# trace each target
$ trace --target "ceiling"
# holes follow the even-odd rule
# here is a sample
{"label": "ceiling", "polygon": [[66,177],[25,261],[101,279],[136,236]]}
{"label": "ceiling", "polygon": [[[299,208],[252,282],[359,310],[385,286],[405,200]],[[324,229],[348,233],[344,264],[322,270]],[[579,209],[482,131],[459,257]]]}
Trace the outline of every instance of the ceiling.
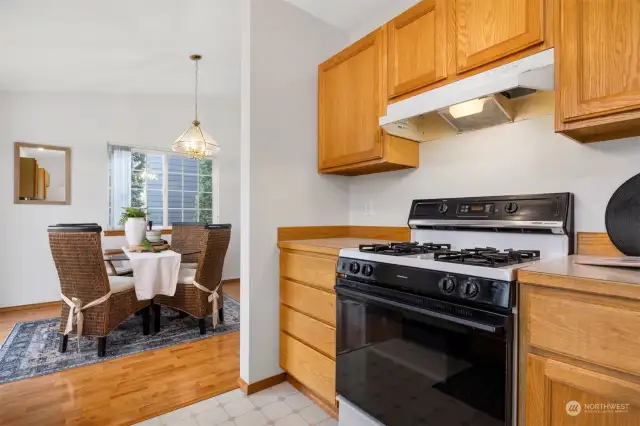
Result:
{"label": "ceiling", "polygon": [[[385,22],[387,16],[393,16],[411,5],[416,3],[418,0],[284,0],[295,5],[322,20],[350,34],[355,30],[371,21],[374,23],[373,28]],[[382,22],[377,22],[378,15],[383,17]],[[388,10],[395,11],[390,14],[384,13]]]}
{"label": "ceiling", "polygon": [[200,65],[200,93],[223,96],[239,93],[240,79],[240,2],[236,0],[120,0],[97,1],[76,0],[0,0],[0,90],[27,91],[79,91],[119,93],[192,94],[194,89],[194,67],[188,56],[194,52],[204,55]]}
{"label": "ceiling", "polygon": [[[203,54],[200,64],[200,94],[226,96],[237,95],[240,90],[241,0],[227,0],[0,0],[0,90],[169,94],[193,94],[193,63],[188,59],[191,53]],[[384,22],[387,16],[391,16],[418,0],[284,0],[351,35],[360,27],[367,31]]]}

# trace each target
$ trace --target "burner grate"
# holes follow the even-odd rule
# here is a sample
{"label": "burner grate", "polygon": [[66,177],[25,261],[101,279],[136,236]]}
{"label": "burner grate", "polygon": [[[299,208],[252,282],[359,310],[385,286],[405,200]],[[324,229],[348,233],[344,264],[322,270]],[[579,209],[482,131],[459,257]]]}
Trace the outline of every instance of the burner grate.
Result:
{"label": "burner grate", "polygon": [[439,261],[453,263],[458,263],[490,267],[500,267],[514,265],[539,260],[540,256],[540,251],[534,250],[519,250],[507,249],[502,252],[492,247],[486,247],[482,248],[463,249],[459,251],[450,251],[434,253],[434,260]]}
{"label": "burner grate", "polygon": [[359,251],[364,252],[400,256],[404,255],[432,253],[445,252],[451,249],[451,244],[440,244],[431,242],[422,244],[415,242],[398,242],[400,243],[378,244],[359,245]]}

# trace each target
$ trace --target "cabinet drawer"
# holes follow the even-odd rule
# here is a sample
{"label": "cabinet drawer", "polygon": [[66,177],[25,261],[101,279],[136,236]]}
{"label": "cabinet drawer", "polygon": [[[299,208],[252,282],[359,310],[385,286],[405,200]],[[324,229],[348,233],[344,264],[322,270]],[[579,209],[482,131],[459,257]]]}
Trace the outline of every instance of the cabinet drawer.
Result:
{"label": "cabinet drawer", "polygon": [[332,291],[335,284],[336,274],[337,258],[331,258],[304,254],[302,253],[294,253],[282,251],[280,254],[280,275],[286,277],[320,287],[328,289]]}
{"label": "cabinet drawer", "polygon": [[280,336],[280,365],[285,371],[322,398],[332,405],[335,405],[335,362],[319,352],[289,336],[281,331]]}
{"label": "cabinet drawer", "polygon": [[640,340],[637,336],[640,329],[640,306],[599,296],[594,297],[557,291],[533,291],[529,289],[524,294],[527,337],[530,345],[621,371],[640,375]]}
{"label": "cabinet drawer", "polygon": [[286,332],[312,347],[335,359],[336,341],[336,332],[335,328],[329,326],[308,316],[295,311],[281,304],[280,311],[280,326],[281,330]]}
{"label": "cabinet drawer", "polygon": [[280,298],[282,303],[291,307],[301,312],[323,321],[331,325],[335,326],[336,322],[336,296],[333,294],[281,278],[280,283]]}

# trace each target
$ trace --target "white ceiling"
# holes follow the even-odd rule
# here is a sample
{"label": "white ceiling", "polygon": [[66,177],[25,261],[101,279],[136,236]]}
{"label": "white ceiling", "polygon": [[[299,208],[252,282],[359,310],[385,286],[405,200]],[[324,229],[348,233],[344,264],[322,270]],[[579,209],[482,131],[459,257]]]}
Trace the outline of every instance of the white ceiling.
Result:
{"label": "white ceiling", "polygon": [[295,5],[322,20],[344,31],[349,34],[356,32],[362,27],[371,27],[364,30],[367,32],[382,24],[403,10],[416,3],[419,0],[284,0]]}
{"label": "white ceiling", "polygon": [[194,52],[204,55],[200,65],[200,93],[211,95],[231,95],[239,92],[240,76],[240,2],[236,0],[111,0],[104,1],[84,0],[0,0],[0,90],[29,91],[80,91],[122,93],[157,93],[172,94],[193,93],[194,79],[194,67],[188,56]]}

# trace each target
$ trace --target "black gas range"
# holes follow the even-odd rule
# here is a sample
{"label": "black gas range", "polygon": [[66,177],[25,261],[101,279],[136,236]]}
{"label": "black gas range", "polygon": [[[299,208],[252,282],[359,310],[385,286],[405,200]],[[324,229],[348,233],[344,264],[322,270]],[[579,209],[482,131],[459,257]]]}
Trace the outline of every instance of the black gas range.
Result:
{"label": "black gas range", "polygon": [[336,379],[337,393],[385,425],[450,425],[503,426],[511,424],[514,412],[516,331],[517,269],[555,253],[569,255],[572,245],[573,198],[571,193],[413,201],[408,225],[412,228],[412,242],[368,245],[353,249],[341,250],[337,268],[337,338]]}

